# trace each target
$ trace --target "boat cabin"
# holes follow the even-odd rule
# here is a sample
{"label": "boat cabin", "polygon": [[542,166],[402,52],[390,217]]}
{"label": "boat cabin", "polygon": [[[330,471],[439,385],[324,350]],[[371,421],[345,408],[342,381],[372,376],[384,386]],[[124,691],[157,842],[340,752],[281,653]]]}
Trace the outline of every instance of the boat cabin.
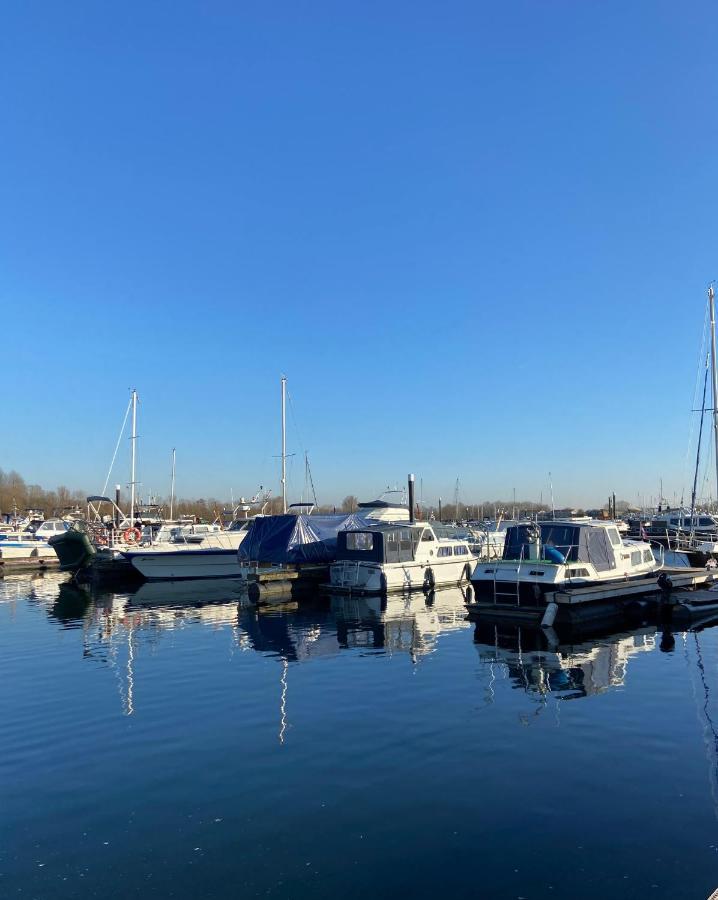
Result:
{"label": "boat cabin", "polygon": [[[560,565],[587,563],[598,573],[605,572],[628,565],[632,567],[655,562],[650,545],[637,542],[624,542],[615,523],[595,521],[583,523],[552,521],[516,525],[507,529],[503,555],[503,560],[545,562]],[[573,576],[588,575],[588,571],[583,573],[579,564],[566,573]]]}
{"label": "boat cabin", "polygon": [[441,541],[432,527],[424,523],[396,523],[376,525],[368,529],[340,531],[337,537],[337,560],[380,564],[403,563],[413,562],[417,557],[419,547],[423,551],[421,555],[432,556],[438,560],[452,555],[470,557],[470,551],[465,543],[449,539]]}
{"label": "boat cabin", "polygon": [[653,532],[663,533],[667,530],[673,531],[678,530],[685,531],[696,530],[703,531],[718,532],[718,518],[706,513],[692,515],[675,510],[654,517],[651,521],[650,527]]}

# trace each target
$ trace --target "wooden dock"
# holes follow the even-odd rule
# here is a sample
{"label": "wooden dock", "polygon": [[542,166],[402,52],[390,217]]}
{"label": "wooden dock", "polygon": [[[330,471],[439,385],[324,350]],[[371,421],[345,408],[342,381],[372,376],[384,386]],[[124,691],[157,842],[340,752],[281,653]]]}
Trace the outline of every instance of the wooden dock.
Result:
{"label": "wooden dock", "polygon": [[663,569],[656,578],[637,579],[603,585],[593,586],[567,591],[555,591],[546,594],[546,603],[555,602],[560,605],[577,605],[612,599],[637,596],[654,593],[663,589],[659,581],[661,574],[667,575],[671,582],[671,590],[690,590],[718,581],[718,571],[703,569],[675,568],[677,569]]}
{"label": "wooden dock", "polygon": [[248,596],[251,601],[260,605],[291,600],[314,594],[328,576],[329,570],[328,564],[314,565],[309,564],[269,569],[259,569],[255,572],[250,572],[246,579]]}
{"label": "wooden dock", "polygon": [[4,559],[0,558],[0,578],[12,574],[35,573],[47,571],[55,571],[59,569],[59,561],[56,556],[52,557],[27,556],[27,557]]}
{"label": "wooden dock", "polygon": [[718,571],[714,570],[683,568],[664,568],[655,577],[620,581],[565,590],[548,591],[535,603],[517,602],[511,603],[483,600],[467,602],[466,606],[470,615],[496,619],[530,622],[541,621],[550,603],[555,603],[557,608],[556,621],[568,623],[588,619],[599,619],[631,605],[652,598],[657,602],[663,598],[680,596],[718,582]]}

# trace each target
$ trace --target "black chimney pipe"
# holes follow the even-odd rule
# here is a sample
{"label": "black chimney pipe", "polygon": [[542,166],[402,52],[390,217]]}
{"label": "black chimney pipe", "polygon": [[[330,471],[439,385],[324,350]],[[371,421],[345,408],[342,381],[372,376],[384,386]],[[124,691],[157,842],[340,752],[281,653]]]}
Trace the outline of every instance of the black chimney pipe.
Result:
{"label": "black chimney pipe", "polygon": [[415,521],[414,500],[414,489],[415,483],[414,474],[408,474],[408,491],[409,513],[409,520],[412,525]]}

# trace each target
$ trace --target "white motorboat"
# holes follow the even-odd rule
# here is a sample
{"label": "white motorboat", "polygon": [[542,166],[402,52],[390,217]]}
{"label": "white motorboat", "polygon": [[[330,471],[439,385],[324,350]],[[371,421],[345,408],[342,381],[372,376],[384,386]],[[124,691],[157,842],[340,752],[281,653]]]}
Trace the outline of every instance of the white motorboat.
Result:
{"label": "white motorboat", "polygon": [[446,531],[430,523],[405,522],[370,526],[338,532],[336,560],[330,567],[330,585],[332,590],[349,591],[353,593],[380,594],[394,591],[431,590],[435,587],[468,581],[475,561],[466,538],[449,537]]}
{"label": "white motorboat", "polygon": [[38,558],[55,558],[54,548],[48,544],[49,538],[66,532],[70,525],[61,519],[49,519],[42,522],[35,527],[27,527],[16,530],[0,530],[0,555],[3,559]]}
{"label": "white motorboat", "polygon": [[662,562],[657,561],[648,542],[623,539],[614,523],[596,520],[583,523],[568,521],[554,521],[515,525],[508,529],[502,559],[476,565],[471,578],[477,602],[520,605],[526,603],[540,605],[546,592],[569,591],[576,588],[649,577],[661,568]]}
{"label": "white motorboat", "polygon": [[142,576],[149,580],[171,580],[195,578],[240,577],[240,568],[237,552],[246,535],[248,526],[252,520],[242,520],[233,524],[229,530],[216,532],[212,531],[204,535],[200,543],[184,543],[181,534],[177,541],[160,542],[147,547],[123,551],[123,555]]}

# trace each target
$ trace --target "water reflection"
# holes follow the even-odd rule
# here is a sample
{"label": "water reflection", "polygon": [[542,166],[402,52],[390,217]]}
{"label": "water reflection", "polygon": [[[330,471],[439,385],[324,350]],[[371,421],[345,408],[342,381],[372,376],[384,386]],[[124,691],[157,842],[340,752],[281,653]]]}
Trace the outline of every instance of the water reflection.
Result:
{"label": "water reflection", "polygon": [[135,710],[135,659],[145,648],[155,650],[164,631],[196,624],[227,629],[234,651],[253,651],[276,658],[282,665],[280,680],[281,725],[278,738],[284,741],[290,665],[338,655],[344,650],[384,654],[404,653],[414,665],[437,648],[441,634],[470,627],[465,610],[466,593],[459,587],[433,593],[385,598],[356,598],[325,596],[259,607],[249,602],[243,582],[233,579],[219,579],[203,582],[186,581],[146,583],[129,592],[112,592],[66,581],[47,584],[45,595],[48,616],[64,629],[81,629],[84,658],[110,667],[116,675],[118,692],[124,713],[131,716]]}
{"label": "water reflection", "polygon": [[513,624],[478,623],[475,627],[474,640],[481,662],[488,667],[501,664],[513,686],[539,698],[544,698],[548,695],[564,700],[590,696],[624,685],[629,662],[634,656],[656,649],[656,626],[644,626],[631,631],[595,636],[591,639],[577,642],[570,634],[560,636],[555,632]]}
{"label": "water reflection", "polygon": [[[278,680],[281,710],[280,740],[284,739],[291,665],[334,656],[346,651],[380,655],[403,654],[415,665],[438,648],[443,634],[474,627],[473,642],[487,677],[487,697],[494,703],[496,681],[500,678],[539,702],[590,697],[625,685],[630,660],[652,650],[672,651],[677,639],[669,627],[643,624],[631,630],[577,634],[510,624],[468,622],[465,611],[465,592],[460,588],[388,598],[328,596],[258,607],[249,602],[242,582],[234,579],[147,583],[128,593],[97,591],[65,581],[62,575],[4,580],[0,594],[6,603],[22,599],[45,605],[49,617],[65,628],[82,630],[82,656],[114,670],[123,711],[130,716],[136,708],[134,663],[138,654],[158,646],[164,631],[196,624],[226,630],[232,652],[257,652],[277,659],[282,667]],[[697,644],[691,659],[696,695],[708,695],[707,680]],[[718,759],[718,713],[713,717],[706,699],[701,720]]]}
{"label": "water reflection", "polygon": [[[371,894],[378,882],[397,895],[407,886],[397,854],[427,861],[417,880],[419,893],[446,889],[454,895],[471,893],[475,847],[482,845],[481,888],[486,896],[642,896],[649,893],[683,897],[683,872],[702,865],[700,887],[713,875],[713,803],[718,806],[718,644],[716,631],[675,631],[642,623],[602,635],[475,625],[465,617],[463,594],[457,590],[384,600],[328,597],[264,608],[250,605],[235,582],[151,585],[135,592],[93,593],[56,577],[0,582],[3,652],[9,688],[4,705],[5,820],[27,849],[5,853],[3,880],[12,864],[13,890],[48,897],[67,875],[66,897],[80,895],[82,882],[93,880],[85,894],[114,897],[118,871],[126,894],[165,896],[225,895],[233,885],[246,895],[333,896],[346,888],[347,864],[361,881],[354,893]],[[560,891],[554,878],[567,854],[577,861]],[[437,852],[454,862],[429,882]],[[526,790],[540,771],[551,790]],[[542,863],[552,886],[536,883]],[[451,878],[464,859],[466,881]],[[519,837],[507,859],[506,834]],[[609,844],[612,874],[602,875]],[[309,860],[322,876],[306,873]]]}

